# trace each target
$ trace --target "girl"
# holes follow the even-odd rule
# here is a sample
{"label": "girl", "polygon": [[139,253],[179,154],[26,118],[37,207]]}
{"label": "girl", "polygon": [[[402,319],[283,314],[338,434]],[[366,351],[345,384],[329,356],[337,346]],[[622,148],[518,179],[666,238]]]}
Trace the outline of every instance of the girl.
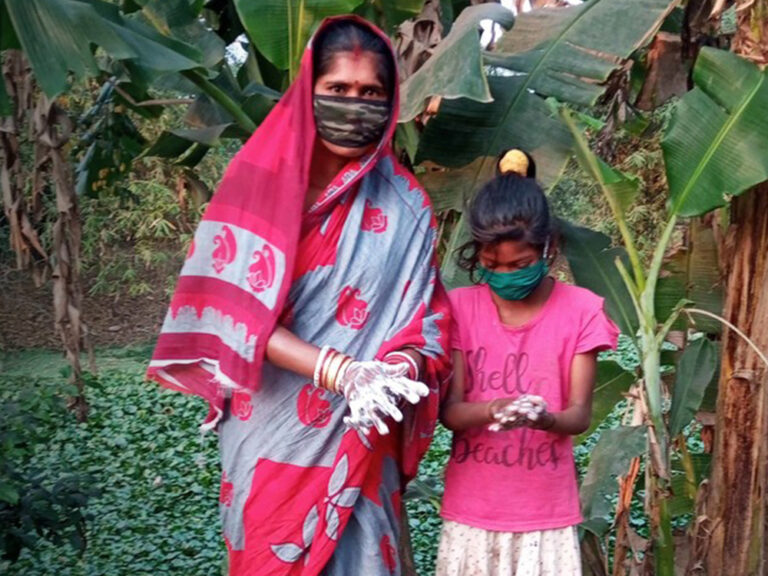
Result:
{"label": "girl", "polygon": [[561,283],[547,275],[555,244],[553,225],[545,196],[535,179],[535,168],[530,156],[514,149],[499,161],[499,175],[480,191],[468,209],[472,240],[460,253],[462,265],[477,284],[450,292],[454,321],[452,336],[454,377],[440,417],[454,433],[453,447],[446,473],[442,515],[444,522],[437,563],[437,576],[565,576],[582,574],[576,525],[581,521],[571,438],[589,428],[597,352],[616,346],[618,330],[603,312],[603,300],[586,289]]}
{"label": "girl", "polygon": [[[438,375],[448,363],[449,302],[438,280],[434,253],[436,230],[432,210],[423,190],[390,151],[399,107],[394,53],[385,34],[355,16],[326,20],[310,44],[295,82],[232,162],[195,235],[149,369],[149,377],[168,387],[202,396],[212,405],[208,426],[218,427],[223,474],[220,495],[223,529],[229,553],[229,576],[388,576],[402,572],[398,552],[401,491],[429,443],[438,411]],[[401,399],[418,404],[407,412]]]}

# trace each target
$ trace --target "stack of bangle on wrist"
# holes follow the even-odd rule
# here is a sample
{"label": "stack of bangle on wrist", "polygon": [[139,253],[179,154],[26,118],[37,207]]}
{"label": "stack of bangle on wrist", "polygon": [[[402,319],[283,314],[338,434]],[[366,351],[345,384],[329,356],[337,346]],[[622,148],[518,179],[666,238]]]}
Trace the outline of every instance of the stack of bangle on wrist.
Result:
{"label": "stack of bangle on wrist", "polygon": [[414,358],[408,353],[401,351],[395,351],[385,354],[384,361],[391,364],[407,364],[409,367],[407,377],[412,380],[419,380],[420,376],[420,372],[418,364]]}
{"label": "stack of bangle on wrist", "polygon": [[316,387],[325,389],[337,394],[341,392],[341,385],[342,378],[347,369],[352,362],[352,358],[328,346],[323,346],[318,357],[315,368],[313,382]]}

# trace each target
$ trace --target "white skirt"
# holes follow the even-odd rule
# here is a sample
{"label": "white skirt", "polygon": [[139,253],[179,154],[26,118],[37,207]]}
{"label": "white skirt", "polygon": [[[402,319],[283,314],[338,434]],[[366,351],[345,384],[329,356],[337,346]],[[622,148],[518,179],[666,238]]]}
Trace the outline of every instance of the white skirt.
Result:
{"label": "white skirt", "polygon": [[444,521],[438,553],[436,576],[582,576],[577,526],[558,529],[518,533],[490,531],[450,521]]}

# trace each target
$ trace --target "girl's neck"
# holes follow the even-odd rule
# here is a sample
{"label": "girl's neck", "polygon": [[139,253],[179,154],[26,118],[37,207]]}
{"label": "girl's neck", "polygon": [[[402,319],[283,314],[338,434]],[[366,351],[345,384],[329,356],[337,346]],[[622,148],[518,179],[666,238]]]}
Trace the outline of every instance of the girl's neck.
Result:
{"label": "girl's neck", "polygon": [[324,190],[349,161],[347,158],[335,154],[328,150],[318,138],[315,141],[309,176],[309,187],[305,198],[304,209],[306,211],[315,203]]}
{"label": "girl's neck", "polygon": [[555,281],[552,277],[546,276],[530,295],[521,300],[505,300],[489,289],[491,294],[492,299],[497,309],[502,324],[514,327],[522,326],[534,318],[541,310],[550,298],[555,285]]}

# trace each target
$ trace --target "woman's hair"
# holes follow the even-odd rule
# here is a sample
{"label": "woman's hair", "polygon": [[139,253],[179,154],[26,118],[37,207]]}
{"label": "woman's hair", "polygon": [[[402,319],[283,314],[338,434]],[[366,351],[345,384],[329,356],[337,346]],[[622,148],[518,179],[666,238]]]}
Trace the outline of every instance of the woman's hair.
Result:
{"label": "woman's hair", "polygon": [[336,54],[343,52],[369,52],[375,54],[380,63],[379,70],[379,78],[390,96],[393,94],[396,80],[396,70],[394,61],[391,51],[384,40],[363,24],[352,20],[337,20],[328,25],[319,32],[313,41],[313,77],[316,79],[328,72],[331,67]]}
{"label": "woman's hair", "polygon": [[497,166],[497,176],[485,185],[472,200],[468,209],[468,220],[472,239],[457,250],[460,267],[469,272],[472,281],[479,262],[479,253],[483,246],[509,240],[525,242],[532,246],[543,249],[551,239],[555,231],[555,219],[551,217],[546,196],[535,178],[535,164],[529,154],[519,150],[512,150],[500,156]]}

